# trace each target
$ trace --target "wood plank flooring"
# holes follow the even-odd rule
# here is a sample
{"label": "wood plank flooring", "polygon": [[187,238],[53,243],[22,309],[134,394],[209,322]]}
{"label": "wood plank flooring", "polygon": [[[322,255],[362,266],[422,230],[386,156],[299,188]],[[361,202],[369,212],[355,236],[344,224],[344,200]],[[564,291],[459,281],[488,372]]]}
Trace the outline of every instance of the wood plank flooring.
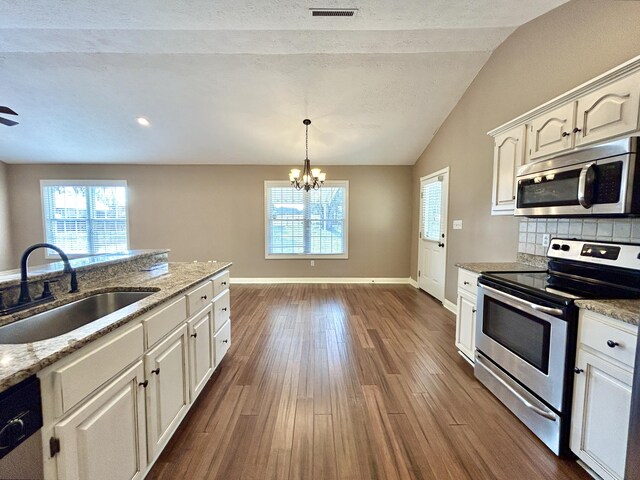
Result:
{"label": "wood plank flooring", "polygon": [[472,368],[457,354],[454,344],[455,321],[453,315],[427,295],[407,285],[237,285],[232,287],[232,348],[148,476],[153,479],[458,479],[586,479],[591,478],[574,462],[556,457],[483,387],[474,380]]}

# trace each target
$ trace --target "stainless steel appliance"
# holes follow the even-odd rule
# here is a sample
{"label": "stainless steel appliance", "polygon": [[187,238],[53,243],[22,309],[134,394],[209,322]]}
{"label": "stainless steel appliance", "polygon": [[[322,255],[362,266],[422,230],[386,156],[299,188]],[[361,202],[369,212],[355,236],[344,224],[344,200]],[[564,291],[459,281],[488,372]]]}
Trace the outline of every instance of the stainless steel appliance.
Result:
{"label": "stainless steel appliance", "polygon": [[39,380],[34,376],[10,388],[0,394],[0,459],[17,447],[42,427],[42,415],[40,385]]}
{"label": "stainless steel appliance", "polygon": [[547,255],[550,259],[547,271],[519,273],[487,273],[479,277],[478,293],[475,376],[486,386],[555,453],[560,455],[568,452],[569,425],[576,343],[578,310],[573,301],[579,298],[640,298],[640,245],[601,243],[574,240],[552,239]]}
{"label": "stainless steel appliance", "polygon": [[549,217],[553,216],[632,215],[640,214],[640,162],[637,158],[639,142],[639,137],[630,137],[557,157],[524,165],[518,170],[517,177],[516,202],[515,215]]}

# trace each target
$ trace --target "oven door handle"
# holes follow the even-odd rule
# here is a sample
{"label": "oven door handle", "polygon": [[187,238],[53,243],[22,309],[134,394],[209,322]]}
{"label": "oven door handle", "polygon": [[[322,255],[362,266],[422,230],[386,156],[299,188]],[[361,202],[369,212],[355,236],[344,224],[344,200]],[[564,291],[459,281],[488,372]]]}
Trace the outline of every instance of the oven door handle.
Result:
{"label": "oven door handle", "polygon": [[[535,413],[539,415],[552,421],[557,421],[557,415],[553,411],[549,410],[545,410],[540,408],[536,406],[531,403],[515,390],[514,388],[493,372],[491,368],[485,366],[485,370],[489,373],[513,395],[520,401],[529,409]],[[482,356],[480,355],[476,355],[476,361],[484,365],[487,365]]]}
{"label": "oven door handle", "polygon": [[562,316],[564,313],[562,309],[543,306],[530,302],[524,300],[515,296],[488,286],[486,285],[481,285],[481,287],[489,291],[508,298],[520,304],[523,304],[534,310],[551,315],[558,316]]}

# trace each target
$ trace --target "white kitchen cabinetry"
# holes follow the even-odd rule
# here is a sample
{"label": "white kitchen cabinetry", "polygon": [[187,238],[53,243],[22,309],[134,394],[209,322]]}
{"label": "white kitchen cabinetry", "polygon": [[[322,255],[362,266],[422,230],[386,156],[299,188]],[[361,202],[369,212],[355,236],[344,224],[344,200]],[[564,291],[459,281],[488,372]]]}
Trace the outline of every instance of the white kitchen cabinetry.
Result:
{"label": "white kitchen cabinetry", "polygon": [[525,126],[523,125],[506,132],[495,137],[494,142],[493,190],[492,199],[492,214],[496,215],[505,214],[512,214],[515,206],[516,190],[516,174],[519,166],[522,165],[525,151],[525,141],[526,135]]}
{"label": "white kitchen cabinetry", "polygon": [[146,390],[147,398],[147,408],[148,456],[150,460],[154,459],[166,444],[188,410],[189,406],[189,379],[187,327],[185,324],[145,355],[145,375],[149,382]]}
{"label": "white kitchen cabinetry", "polygon": [[555,109],[545,113],[531,120],[527,137],[528,155],[528,161],[551,154],[556,154],[568,150],[572,148],[574,139],[573,130],[575,127],[575,112],[576,107],[575,102],[570,102]]}
{"label": "white kitchen cabinetry", "polygon": [[58,478],[72,480],[132,480],[142,478],[147,466],[146,455],[144,400],[144,371],[142,362],[138,361],[124,373],[101,389],[99,393],[64,420],[58,423],[54,429],[56,437],[60,443],[60,451],[57,457]]}
{"label": "white kitchen cabinetry", "polygon": [[[201,283],[178,298],[171,299],[149,312],[87,345],[39,372],[43,403],[43,425],[42,429],[44,480],[127,480],[144,478],[203,388],[231,344],[230,306],[228,285],[229,273],[225,271]],[[214,305],[218,310],[219,327],[214,325]]]}
{"label": "white kitchen cabinetry", "polygon": [[605,480],[624,479],[624,472],[629,419],[633,372],[637,333],[637,327],[592,312],[581,310],[580,314],[576,363],[576,372],[574,380],[573,414],[571,425],[570,448],[582,461]]}
{"label": "white kitchen cabinetry", "polygon": [[458,287],[455,344],[459,351],[463,355],[465,359],[473,363],[474,359],[475,346],[477,295],[477,282],[479,274],[462,269],[458,269]]}
{"label": "white kitchen cabinetry", "polygon": [[577,106],[577,111],[575,145],[580,146],[589,144],[635,131],[638,129],[640,102],[640,71],[632,75],[618,80],[578,99]]}
{"label": "white kitchen cabinetry", "polygon": [[213,335],[213,317],[210,303],[205,309],[200,312],[192,319],[188,322],[190,341],[190,383],[191,399],[192,403],[204,387],[207,381],[213,373],[213,368],[214,356],[212,339]]}

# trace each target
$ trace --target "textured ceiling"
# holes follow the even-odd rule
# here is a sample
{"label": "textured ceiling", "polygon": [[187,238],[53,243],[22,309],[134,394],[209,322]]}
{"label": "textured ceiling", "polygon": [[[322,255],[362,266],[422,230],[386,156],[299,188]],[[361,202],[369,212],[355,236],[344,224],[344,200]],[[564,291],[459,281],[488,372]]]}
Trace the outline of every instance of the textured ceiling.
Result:
{"label": "textured ceiling", "polygon": [[[413,0],[401,2],[374,0],[361,5],[328,0],[313,2],[299,0],[273,1],[221,0],[175,1],[141,0],[136,2],[79,0],[0,0],[0,103],[18,111],[20,126],[0,128],[0,160],[11,163],[44,162],[146,163],[297,164],[304,157],[304,117],[311,118],[309,156],[315,164],[413,164],[493,50],[519,25],[565,2],[561,0]],[[311,18],[308,7],[355,7],[360,8],[355,18]],[[152,125],[147,129],[136,124],[136,116],[148,117]]]}

